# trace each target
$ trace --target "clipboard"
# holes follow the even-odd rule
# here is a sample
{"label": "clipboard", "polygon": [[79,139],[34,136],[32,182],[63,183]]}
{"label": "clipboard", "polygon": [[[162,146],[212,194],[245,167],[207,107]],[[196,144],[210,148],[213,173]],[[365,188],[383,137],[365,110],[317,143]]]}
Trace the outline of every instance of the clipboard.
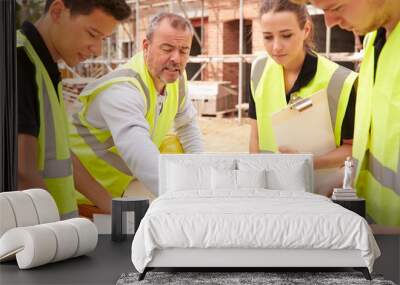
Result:
{"label": "clipboard", "polygon": [[[316,156],[324,154],[336,148],[334,135],[329,108],[327,90],[323,89],[307,98],[295,98],[291,100],[287,107],[279,112],[273,113],[271,119],[272,127],[278,147],[284,146],[302,153],[312,153]],[[314,170],[314,187],[315,191],[321,194],[328,195],[333,188],[340,186],[343,176],[343,169],[339,168],[331,168],[327,169]]]}
{"label": "clipboard", "polygon": [[303,99],[297,98],[291,101],[287,107],[280,111],[273,113],[271,117],[272,128],[275,136],[276,142],[278,146],[284,146],[302,152],[312,153],[315,155],[320,155],[328,152],[336,148],[329,107],[326,88],[307,98]]}

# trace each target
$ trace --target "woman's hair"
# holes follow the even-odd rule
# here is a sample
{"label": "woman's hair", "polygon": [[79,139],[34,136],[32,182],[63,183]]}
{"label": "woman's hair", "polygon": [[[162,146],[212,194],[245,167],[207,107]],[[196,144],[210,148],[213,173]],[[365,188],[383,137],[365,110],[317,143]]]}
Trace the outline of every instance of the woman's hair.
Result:
{"label": "woman's hair", "polygon": [[303,29],[307,21],[309,21],[311,25],[311,29],[309,35],[305,41],[305,48],[308,50],[315,50],[314,35],[314,26],[310,15],[308,12],[306,5],[296,4],[293,3],[289,0],[262,0],[260,10],[260,17],[269,12],[284,12],[286,11],[294,13],[297,17],[300,28]]}

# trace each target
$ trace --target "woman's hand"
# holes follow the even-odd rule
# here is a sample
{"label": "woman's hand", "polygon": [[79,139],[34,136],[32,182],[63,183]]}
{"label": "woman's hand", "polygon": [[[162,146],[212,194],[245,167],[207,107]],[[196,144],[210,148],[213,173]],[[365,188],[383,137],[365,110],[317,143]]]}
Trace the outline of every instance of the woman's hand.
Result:
{"label": "woman's hand", "polygon": [[352,140],[343,140],[343,144],[339,147],[325,154],[318,156],[314,156],[314,169],[329,168],[339,167],[343,166],[344,162],[349,155],[351,158],[352,152]]}
{"label": "woman's hand", "polygon": [[299,151],[292,149],[288,147],[282,146],[280,146],[278,150],[279,150],[280,153],[291,154],[298,154],[299,152]]}
{"label": "woman's hand", "polygon": [[259,140],[258,133],[257,120],[253,119],[250,119],[250,124],[251,130],[249,144],[249,153],[258,153],[260,152],[259,147]]}

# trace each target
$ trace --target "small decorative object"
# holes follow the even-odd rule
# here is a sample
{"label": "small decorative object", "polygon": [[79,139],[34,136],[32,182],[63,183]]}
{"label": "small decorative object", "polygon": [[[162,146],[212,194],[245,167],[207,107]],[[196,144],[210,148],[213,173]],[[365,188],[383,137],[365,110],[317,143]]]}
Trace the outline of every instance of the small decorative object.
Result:
{"label": "small decorative object", "polygon": [[334,188],[333,194],[332,195],[332,199],[335,200],[354,200],[358,199],[357,195],[356,194],[356,190],[352,187],[352,183],[353,171],[354,164],[351,158],[347,157],[345,162],[344,165],[344,175],[342,188]]}
{"label": "small decorative object", "polygon": [[344,165],[344,176],[342,189],[353,189],[351,185],[352,184],[352,180],[353,166],[354,165],[352,159],[349,157],[347,157],[345,162]]}

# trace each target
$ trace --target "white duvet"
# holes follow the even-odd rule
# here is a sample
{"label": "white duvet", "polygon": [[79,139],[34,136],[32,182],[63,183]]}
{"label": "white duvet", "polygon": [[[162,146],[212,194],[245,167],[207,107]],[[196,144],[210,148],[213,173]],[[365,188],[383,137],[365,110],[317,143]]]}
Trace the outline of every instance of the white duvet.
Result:
{"label": "white duvet", "polygon": [[305,249],[359,249],[367,267],[372,271],[374,261],[380,254],[378,246],[366,221],[356,214],[332,202],[328,198],[318,195],[305,192],[263,190],[259,189],[242,190],[211,193],[194,191],[172,192],[162,195],[153,202],[141,223],[134,238],[132,246],[132,261],[136,269],[141,273],[152,258],[155,249],[176,248],[242,248]]}

